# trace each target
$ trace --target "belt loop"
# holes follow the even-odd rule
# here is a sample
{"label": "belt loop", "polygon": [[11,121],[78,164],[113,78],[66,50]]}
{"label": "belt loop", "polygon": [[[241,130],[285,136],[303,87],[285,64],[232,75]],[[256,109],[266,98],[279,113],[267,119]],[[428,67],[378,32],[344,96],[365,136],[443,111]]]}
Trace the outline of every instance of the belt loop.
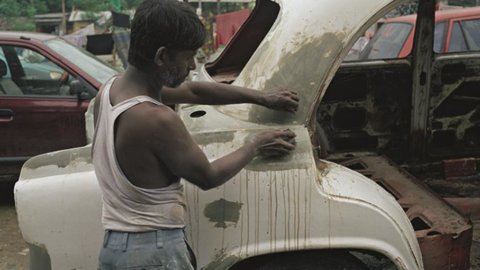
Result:
{"label": "belt loop", "polygon": [[104,234],[104,236],[103,247],[106,248],[108,243],[111,231],[110,230],[106,230]]}
{"label": "belt loop", "polygon": [[163,248],[163,237],[162,232],[161,230],[157,230],[155,231],[156,235],[156,240],[157,248]]}
{"label": "belt loop", "polygon": [[124,253],[127,249],[128,243],[129,234],[128,232],[124,232],[122,238],[123,236],[122,243],[122,250]]}

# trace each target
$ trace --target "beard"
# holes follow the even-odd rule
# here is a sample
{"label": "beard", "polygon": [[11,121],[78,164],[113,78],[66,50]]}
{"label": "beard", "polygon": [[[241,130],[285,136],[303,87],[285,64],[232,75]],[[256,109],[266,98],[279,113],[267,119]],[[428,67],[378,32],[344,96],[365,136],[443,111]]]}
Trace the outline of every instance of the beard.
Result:
{"label": "beard", "polygon": [[184,82],[185,79],[188,74],[184,75],[179,72],[178,68],[174,67],[172,68],[167,70],[160,75],[160,77],[162,81],[165,86],[175,88],[177,87]]}

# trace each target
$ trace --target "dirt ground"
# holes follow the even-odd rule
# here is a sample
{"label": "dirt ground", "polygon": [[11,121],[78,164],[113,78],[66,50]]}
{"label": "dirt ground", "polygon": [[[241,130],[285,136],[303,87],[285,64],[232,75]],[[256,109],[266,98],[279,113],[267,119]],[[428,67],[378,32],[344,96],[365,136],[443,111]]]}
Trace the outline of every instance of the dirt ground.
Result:
{"label": "dirt ground", "polygon": [[0,183],[0,270],[19,270],[28,269],[28,248],[26,244],[23,240],[19,229],[14,205],[13,192],[13,183]]}
{"label": "dirt ground", "polygon": [[[0,270],[23,270],[28,269],[28,248],[26,244],[23,240],[19,229],[14,205],[13,192],[13,183],[8,184],[0,182]],[[475,231],[474,229],[473,243],[471,253],[471,270],[480,270],[480,219],[474,222]]]}
{"label": "dirt ground", "polygon": [[473,238],[471,254],[471,270],[479,270],[480,268],[480,220],[477,220],[473,222],[474,228]]}

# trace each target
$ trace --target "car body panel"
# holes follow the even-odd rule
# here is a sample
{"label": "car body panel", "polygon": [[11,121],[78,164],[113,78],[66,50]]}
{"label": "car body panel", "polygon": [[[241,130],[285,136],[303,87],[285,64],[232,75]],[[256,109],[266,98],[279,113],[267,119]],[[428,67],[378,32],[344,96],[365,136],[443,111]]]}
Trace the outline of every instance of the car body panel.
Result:
{"label": "car body panel", "polygon": [[[188,211],[187,234],[198,257],[199,269],[225,269],[243,259],[263,254],[311,249],[365,249],[385,255],[400,269],[423,269],[422,259],[412,226],[402,209],[391,195],[365,177],[344,167],[318,159],[311,137],[313,132],[310,122],[325,90],[355,38],[382,15],[383,11],[403,1],[382,0],[363,2],[341,0],[333,2],[324,0],[278,1],[281,11],[271,30],[233,84],[265,90],[277,86],[289,87],[298,91],[301,101],[298,114],[274,112],[255,105],[207,106],[182,105],[179,109],[179,113],[193,137],[211,161],[239,147],[249,135],[264,129],[277,128],[291,128],[296,134],[297,148],[291,155],[277,159],[256,158],[229,182],[210,191],[203,191],[185,182]],[[100,207],[98,185],[95,180],[90,157],[90,146],[37,156],[26,162],[15,188],[16,205],[20,227],[26,241],[43,249],[49,256],[53,269],[95,269],[101,242]],[[201,70],[196,80],[211,80],[205,70]],[[81,203],[81,197],[89,203]]]}
{"label": "car body panel", "polygon": [[[205,269],[223,269],[244,258],[262,254],[307,249],[368,249],[383,254],[396,263],[399,269],[422,269],[419,249],[408,219],[401,208],[391,195],[362,175],[330,162],[322,161],[320,166],[315,165],[307,130],[300,126],[289,126],[297,135],[297,151],[286,160],[255,160],[225,185],[205,192],[190,184],[184,183],[189,212],[188,217],[187,235],[197,255],[199,266]],[[102,239],[101,212],[101,196],[90,159],[90,146],[36,156],[28,161],[22,169],[21,179],[15,186],[16,202],[20,227],[26,242],[43,248],[50,257],[52,269],[90,269],[95,268]],[[266,127],[254,129],[198,134],[193,135],[211,160],[228,152],[250,134]],[[41,203],[31,208],[32,200]],[[383,224],[380,234],[377,224]],[[73,242],[77,244],[65,246]],[[22,194],[32,194],[27,197]]]}
{"label": "car body panel", "polygon": [[75,97],[56,98],[40,97],[4,97],[0,98],[0,108],[5,108],[14,111],[10,121],[0,123],[3,139],[0,148],[0,157],[29,157],[54,150],[70,148],[86,144],[84,126],[77,124],[85,121],[84,114],[88,105],[88,101],[80,101]]}
{"label": "car body panel", "polygon": [[[309,10],[298,8],[298,3],[294,1],[277,1],[281,8],[279,16],[269,32],[233,84],[259,89],[268,90],[277,87],[286,87],[297,90],[301,101],[298,112],[294,115],[275,112],[256,105],[238,105],[219,107],[219,111],[245,121],[267,123],[285,124],[306,123],[310,118],[334,73],[343,58],[360,32],[370,24],[379,19],[382,13],[380,12],[395,1],[384,1],[352,2],[345,3],[322,1],[308,1],[304,4]],[[294,24],[290,22],[298,19],[301,23]],[[311,15],[313,10],[316,16]]]}

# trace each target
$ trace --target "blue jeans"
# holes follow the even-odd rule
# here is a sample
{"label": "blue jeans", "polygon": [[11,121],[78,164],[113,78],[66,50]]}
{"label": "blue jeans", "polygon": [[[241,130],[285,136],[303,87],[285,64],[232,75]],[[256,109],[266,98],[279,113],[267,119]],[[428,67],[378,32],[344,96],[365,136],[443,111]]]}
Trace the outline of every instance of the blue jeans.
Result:
{"label": "blue jeans", "polygon": [[185,239],[185,235],[183,229],[166,229],[162,230],[136,233],[121,232],[106,230],[104,238],[104,243],[100,253],[98,270],[112,270],[121,269],[138,270],[142,269],[149,270],[191,270],[195,269],[195,258]]}

